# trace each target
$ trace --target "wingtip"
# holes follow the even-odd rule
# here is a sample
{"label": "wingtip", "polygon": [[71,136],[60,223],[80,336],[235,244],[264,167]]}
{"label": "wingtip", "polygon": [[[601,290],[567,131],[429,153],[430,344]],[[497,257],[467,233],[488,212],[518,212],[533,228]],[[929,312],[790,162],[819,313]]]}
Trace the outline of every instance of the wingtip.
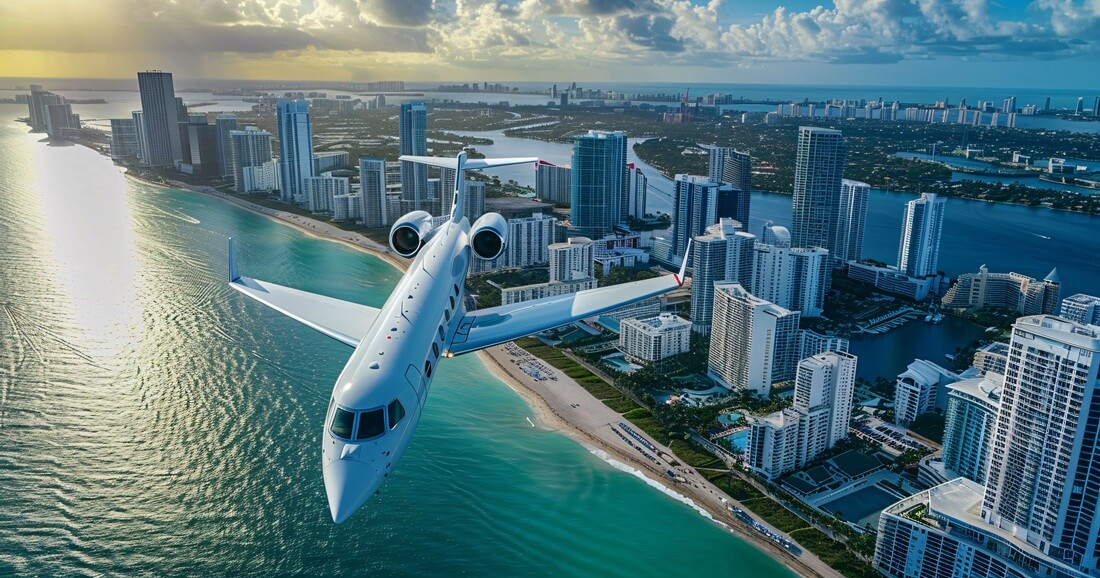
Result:
{"label": "wingtip", "polygon": [[683,260],[677,278],[678,283],[682,286],[684,282],[685,278],[686,269],[689,261],[692,243],[692,239],[688,239]]}
{"label": "wingtip", "polygon": [[240,276],[237,269],[236,252],[234,239],[231,236],[228,240],[228,258],[229,278],[229,282],[232,283],[240,279]]}

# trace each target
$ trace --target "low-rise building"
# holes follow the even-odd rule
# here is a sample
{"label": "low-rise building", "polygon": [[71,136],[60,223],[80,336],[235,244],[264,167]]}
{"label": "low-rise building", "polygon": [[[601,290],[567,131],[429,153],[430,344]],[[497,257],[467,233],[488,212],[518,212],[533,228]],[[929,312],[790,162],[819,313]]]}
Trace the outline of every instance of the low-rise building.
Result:
{"label": "low-rise building", "polygon": [[595,278],[589,277],[575,280],[543,283],[501,289],[502,304],[507,305],[552,296],[563,295],[589,289],[597,288],[597,282]]}
{"label": "low-rise building", "polygon": [[1001,342],[993,342],[977,350],[974,357],[973,366],[979,370],[983,375],[990,372],[1003,375],[1006,369],[1008,353],[1008,344]]}
{"label": "low-rise building", "polygon": [[932,362],[918,359],[911,363],[905,372],[897,376],[895,399],[895,423],[906,426],[916,419],[916,417],[937,408],[942,409],[946,408],[946,385],[960,380],[959,375]]}
{"label": "low-rise building", "polygon": [[874,265],[869,263],[861,263],[852,261],[847,263],[847,275],[851,279],[872,285],[885,292],[909,298],[915,301],[921,301],[938,294],[943,281],[942,276],[936,275],[920,278],[908,276],[895,267]]}

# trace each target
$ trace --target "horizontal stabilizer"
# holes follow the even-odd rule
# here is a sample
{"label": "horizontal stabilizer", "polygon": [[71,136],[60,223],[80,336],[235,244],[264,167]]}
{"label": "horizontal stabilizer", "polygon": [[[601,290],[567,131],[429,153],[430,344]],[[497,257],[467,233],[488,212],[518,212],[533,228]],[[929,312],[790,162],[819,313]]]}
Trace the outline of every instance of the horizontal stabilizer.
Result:
{"label": "horizontal stabilizer", "polygon": [[[523,157],[519,158],[479,159],[466,159],[462,168],[470,170],[512,165],[521,164],[532,164],[540,160],[536,157]],[[401,155],[398,160],[413,162],[442,168],[457,169],[459,160],[456,158],[444,157]]]}
{"label": "horizontal stabilizer", "polygon": [[237,271],[235,248],[231,238],[229,246],[230,287],[247,296],[325,335],[352,347],[356,347],[366,334],[379,313],[378,309],[242,276]]}

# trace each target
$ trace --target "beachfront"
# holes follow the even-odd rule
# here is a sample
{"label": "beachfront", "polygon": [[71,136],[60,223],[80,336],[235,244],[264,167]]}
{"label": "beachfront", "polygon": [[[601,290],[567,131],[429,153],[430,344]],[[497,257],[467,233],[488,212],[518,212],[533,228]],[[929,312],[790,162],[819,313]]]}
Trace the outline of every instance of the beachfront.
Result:
{"label": "beachfront", "polygon": [[[478,352],[488,368],[527,401],[534,411],[540,425],[565,433],[614,466],[645,478],[650,485],[664,489],[665,493],[692,506],[730,531],[801,575],[810,576],[841,576],[811,553],[806,551],[797,557],[755,531],[734,516],[727,506],[740,506],[692,468],[671,465],[672,451],[645,436],[647,448],[635,437],[645,435],[621,429],[622,416],[599,401],[572,379],[515,346],[509,344]],[[299,214],[268,208],[208,187],[194,186],[172,181],[170,186],[218,198],[320,238],[338,242],[381,258],[403,271],[409,262],[396,257],[385,247],[363,236]],[[776,535],[788,537],[772,528]],[[668,474],[674,471],[675,479]]]}

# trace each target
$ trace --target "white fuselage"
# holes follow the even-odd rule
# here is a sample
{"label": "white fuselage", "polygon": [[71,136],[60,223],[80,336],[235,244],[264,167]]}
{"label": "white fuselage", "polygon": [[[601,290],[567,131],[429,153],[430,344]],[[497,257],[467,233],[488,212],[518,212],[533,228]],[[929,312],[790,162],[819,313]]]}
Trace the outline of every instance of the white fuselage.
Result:
{"label": "white fuselage", "polygon": [[325,421],[322,443],[322,462],[325,485],[333,520],[342,522],[364,503],[381,485],[408,445],[419,420],[437,364],[446,351],[464,311],[463,286],[471,255],[468,239],[471,225],[465,217],[440,226],[421,249],[381,310],[371,327],[350,358],[335,384]]}

